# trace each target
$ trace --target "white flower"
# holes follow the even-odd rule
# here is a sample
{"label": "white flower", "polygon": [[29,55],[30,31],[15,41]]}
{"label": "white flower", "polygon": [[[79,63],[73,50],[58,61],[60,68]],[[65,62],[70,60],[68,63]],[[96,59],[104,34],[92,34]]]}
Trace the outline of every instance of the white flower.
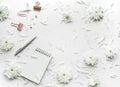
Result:
{"label": "white flower", "polygon": [[89,81],[88,85],[90,86],[88,87],[94,87],[98,85],[98,80],[95,78],[91,78]]}
{"label": "white flower", "polygon": [[110,47],[107,47],[106,49],[105,56],[106,54],[106,58],[108,58],[108,60],[114,59],[116,57],[117,53],[114,51],[116,50]]}
{"label": "white flower", "polygon": [[92,7],[89,11],[89,19],[94,22],[97,22],[103,20],[105,11],[104,10],[102,7]]}
{"label": "white flower", "polygon": [[8,13],[9,15],[8,8],[5,6],[0,6],[0,21],[3,21],[8,18]]}
{"label": "white flower", "polygon": [[8,51],[12,49],[14,45],[14,44],[9,41],[10,40],[4,39],[6,40],[2,40],[0,46],[1,49],[5,51]]}
{"label": "white flower", "polygon": [[88,55],[84,60],[84,62],[88,65],[94,66],[97,62],[97,58],[93,55]]}
{"label": "white flower", "polygon": [[5,76],[9,79],[14,79],[18,77],[19,75],[20,77],[21,69],[18,67],[13,65],[9,65],[4,71],[5,72],[3,72]]}
{"label": "white flower", "polygon": [[72,19],[70,15],[66,14],[63,15],[63,20],[62,21],[66,23],[68,23],[72,22]]}
{"label": "white flower", "polygon": [[59,83],[64,84],[68,84],[72,79],[73,78],[71,74],[69,73],[71,72],[65,71],[61,71],[59,72],[58,72],[56,77],[59,82]]}

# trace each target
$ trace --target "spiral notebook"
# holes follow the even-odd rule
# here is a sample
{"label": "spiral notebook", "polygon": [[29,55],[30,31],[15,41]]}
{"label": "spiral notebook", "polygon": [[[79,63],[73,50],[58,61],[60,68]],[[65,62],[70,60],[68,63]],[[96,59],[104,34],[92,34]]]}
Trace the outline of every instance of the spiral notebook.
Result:
{"label": "spiral notebook", "polygon": [[[21,56],[23,57],[19,58],[19,63],[20,61],[24,62],[19,65],[23,68],[21,68],[22,71],[21,76],[37,84],[39,84],[44,76],[48,66],[52,58],[51,54],[47,52],[44,50],[43,49],[43,48],[48,48],[50,47],[46,47],[46,46],[44,42],[42,45],[42,41],[39,45],[40,49],[39,47],[38,49],[38,46],[35,45],[37,45],[36,42],[33,42],[29,47],[29,49],[30,50],[26,49],[21,53]],[[24,56],[24,55],[28,55],[29,56]],[[45,47],[43,47],[44,45]],[[42,48],[41,50],[40,48]]]}

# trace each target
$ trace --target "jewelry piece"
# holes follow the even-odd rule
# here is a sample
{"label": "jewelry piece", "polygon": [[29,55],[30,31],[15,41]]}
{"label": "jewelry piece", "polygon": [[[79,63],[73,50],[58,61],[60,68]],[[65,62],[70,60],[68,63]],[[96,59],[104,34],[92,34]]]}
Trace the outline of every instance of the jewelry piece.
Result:
{"label": "jewelry piece", "polygon": [[34,11],[40,11],[41,9],[40,2],[36,2],[34,8],[33,6]]}
{"label": "jewelry piece", "polygon": [[21,31],[23,29],[23,25],[25,24],[21,23],[17,24],[15,23],[11,23],[11,27],[12,26],[16,27],[18,31]]}
{"label": "jewelry piece", "polygon": [[16,14],[18,14],[18,16],[22,17],[26,17],[27,15],[31,10],[27,9],[29,10],[24,10],[20,11]]}

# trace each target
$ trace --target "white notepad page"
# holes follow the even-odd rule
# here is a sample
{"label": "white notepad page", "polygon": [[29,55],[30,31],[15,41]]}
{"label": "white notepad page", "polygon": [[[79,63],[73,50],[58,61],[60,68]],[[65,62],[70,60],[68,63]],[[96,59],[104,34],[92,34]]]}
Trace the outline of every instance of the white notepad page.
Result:
{"label": "white notepad page", "polygon": [[48,65],[49,65],[51,58],[52,57],[49,57],[40,53],[39,54],[39,55],[37,59],[33,59],[35,58],[29,60],[27,63],[27,65],[26,63],[22,69],[22,71],[21,75],[29,80],[30,80],[38,84],[39,84],[41,80],[44,75]]}
{"label": "white notepad page", "polygon": [[23,77],[29,80],[38,84],[39,84],[42,79],[49,64],[52,58],[52,56],[50,56],[50,57],[43,54],[39,52],[35,51],[35,49],[39,47],[40,48],[43,50],[45,49],[45,51],[50,49],[49,48],[51,47],[47,46],[46,42],[35,40],[34,42],[27,47],[24,51],[19,54],[21,56],[18,60],[20,61],[18,62],[24,62],[22,63],[24,64],[20,63],[22,74],[21,72],[22,77]]}

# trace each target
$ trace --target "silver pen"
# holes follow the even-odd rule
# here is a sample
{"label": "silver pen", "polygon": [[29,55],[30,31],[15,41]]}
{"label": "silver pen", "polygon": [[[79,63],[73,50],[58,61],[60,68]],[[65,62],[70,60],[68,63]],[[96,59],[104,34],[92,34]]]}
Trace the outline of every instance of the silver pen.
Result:
{"label": "silver pen", "polygon": [[17,50],[14,56],[16,56],[21,52],[29,45],[37,38],[35,35],[35,37],[22,47]]}

